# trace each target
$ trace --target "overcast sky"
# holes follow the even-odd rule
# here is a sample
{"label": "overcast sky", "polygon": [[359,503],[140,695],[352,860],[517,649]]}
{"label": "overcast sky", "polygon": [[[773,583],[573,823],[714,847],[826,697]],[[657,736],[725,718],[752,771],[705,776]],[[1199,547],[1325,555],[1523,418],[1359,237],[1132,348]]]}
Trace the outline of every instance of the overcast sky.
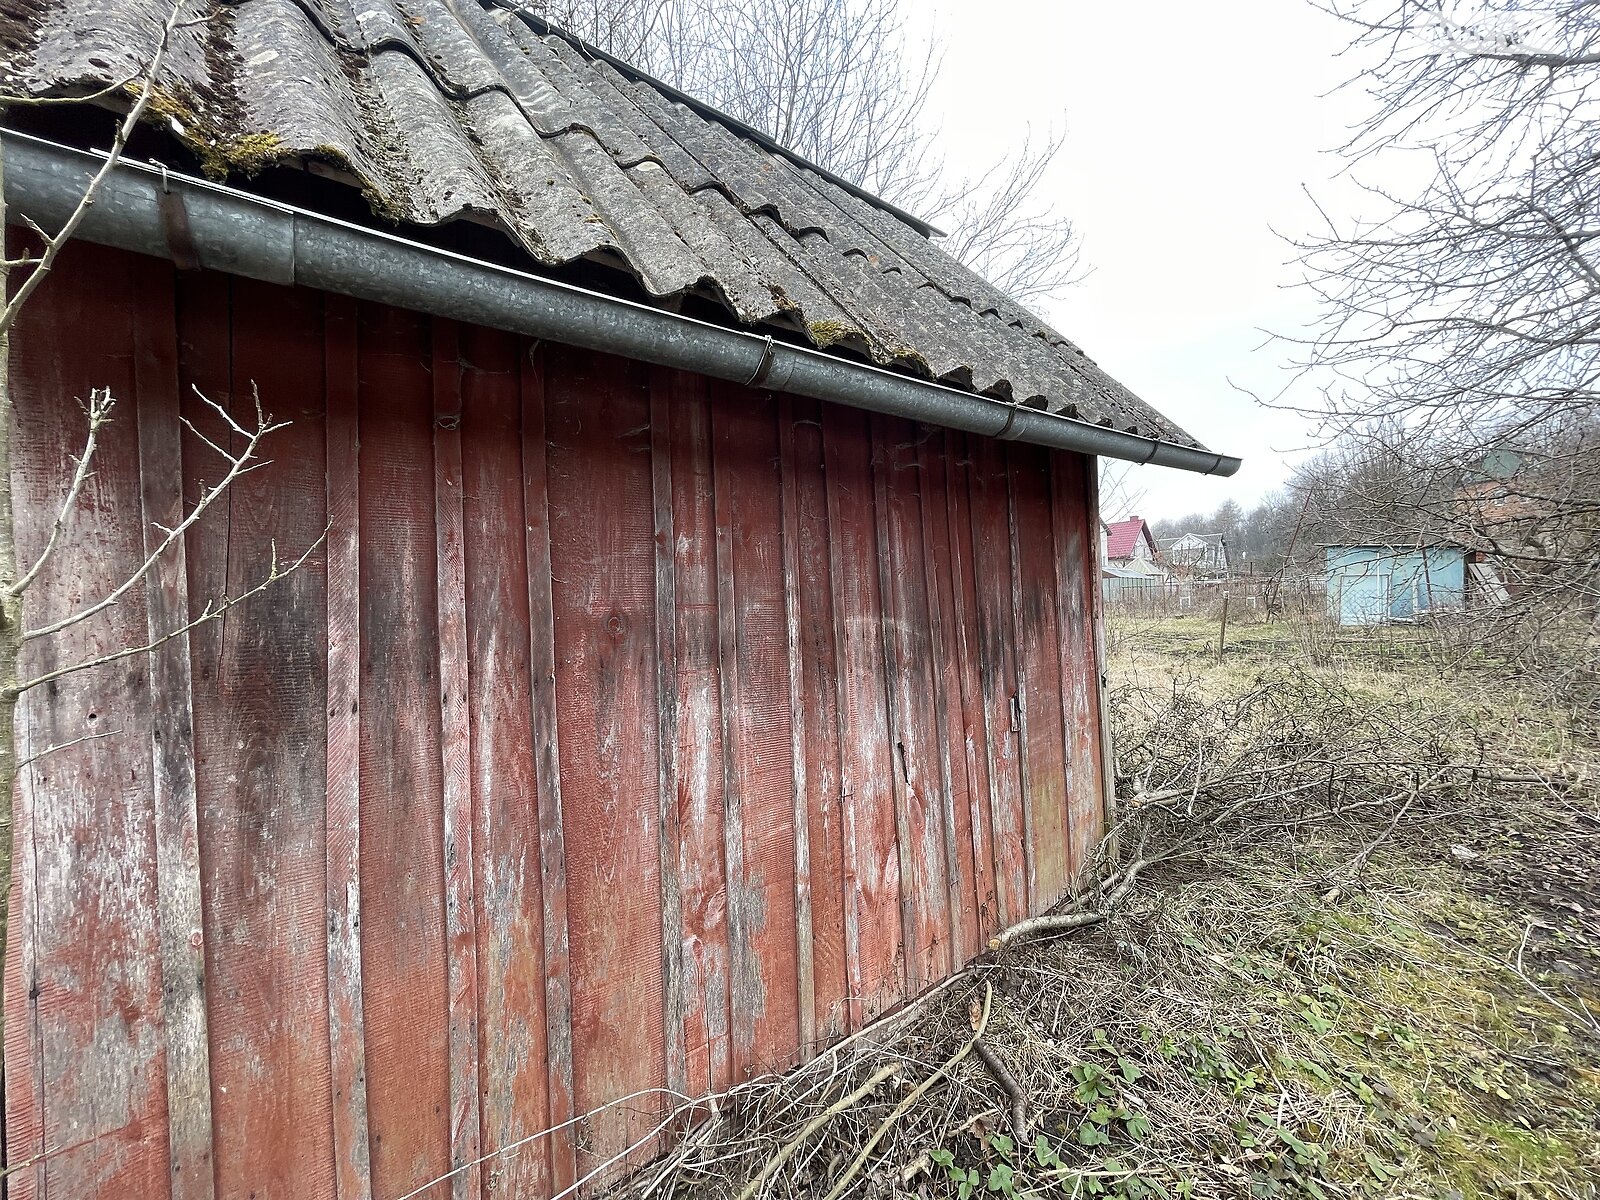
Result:
{"label": "overcast sky", "polygon": [[1294,451],[1307,445],[1309,433],[1301,418],[1262,408],[1232,385],[1273,397],[1291,381],[1292,347],[1268,341],[1261,329],[1294,333],[1312,313],[1286,246],[1274,231],[1304,234],[1315,222],[1305,187],[1338,208],[1354,199],[1332,153],[1361,106],[1357,95],[1327,95],[1346,75],[1344,28],[1303,0],[1142,0],[928,0],[912,7],[945,46],[944,67],[929,110],[941,119],[940,143],[954,172],[979,169],[1026,125],[1067,127],[1067,150],[1048,186],[1048,201],[1075,219],[1092,275],[1042,313],[1116,378],[1213,448],[1244,457],[1244,467],[1231,481],[1151,468],[1138,471],[1139,514],[1154,519],[1210,510],[1229,496],[1247,507],[1285,480]]}

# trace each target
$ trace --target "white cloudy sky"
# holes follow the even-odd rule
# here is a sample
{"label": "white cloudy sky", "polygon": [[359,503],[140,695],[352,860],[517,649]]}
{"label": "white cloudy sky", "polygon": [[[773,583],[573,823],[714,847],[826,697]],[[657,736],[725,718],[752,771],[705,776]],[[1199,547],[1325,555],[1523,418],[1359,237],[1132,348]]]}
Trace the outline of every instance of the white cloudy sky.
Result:
{"label": "white cloudy sky", "polygon": [[1213,448],[1243,456],[1246,464],[1231,481],[1150,468],[1139,471],[1140,515],[1156,518],[1209,510],[1229,496],[1247,505],[1283,482],[1294,452],[1309,441],[1303,419],[1262,408],[1234,387],[1274,396],[1290,382],[1291,347],[1266,341],[1262,328],[1293,333],[1312,312],[1280,233],[1304,233],[1315,222],[1305,187],[1338,209],[1355,198],[1332,153],[1361,104],[1350,92],[1328,95],[1347,75],[1344,28],[1303,0],[920,0],[912,10],[946,47],[943,69],[930,109],[941,120],[940,143],[955,170],[981,167],[1025,124],[1066,126],[1068,147],[1046,198],[1076,220],[1092,275],[1043,314],[1121,381]]}

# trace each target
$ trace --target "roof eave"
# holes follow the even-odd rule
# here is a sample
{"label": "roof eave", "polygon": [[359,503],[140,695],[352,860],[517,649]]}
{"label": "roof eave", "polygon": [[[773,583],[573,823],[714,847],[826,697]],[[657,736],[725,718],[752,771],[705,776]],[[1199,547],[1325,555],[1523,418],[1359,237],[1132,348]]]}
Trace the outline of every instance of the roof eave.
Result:
{"label": "roof eave", "polygon": [[[1087,423],[859,363],[471,258],[219,185],[124,160],[108,175],[77,231],[83,239],[169,259],[190,258],[207,268],[290,286],[300,285],[611,353],[774,391],[784,391],[985,435],[1205,474],[1233,475],[1240,459]],[[3,132],[5,192],[8,220],[28,219],[47,229],[60,228],[80,201],[105,157],[7,130]],[[162,207],[177,204],[186,216],[187,245],[174,249]]]}

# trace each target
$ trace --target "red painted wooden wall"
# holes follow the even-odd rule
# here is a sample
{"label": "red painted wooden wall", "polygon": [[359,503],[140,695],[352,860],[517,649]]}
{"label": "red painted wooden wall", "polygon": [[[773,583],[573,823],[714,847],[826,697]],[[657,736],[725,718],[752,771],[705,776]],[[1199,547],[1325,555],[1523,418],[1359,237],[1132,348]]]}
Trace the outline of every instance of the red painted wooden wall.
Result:
{"label": "red painted wooden wall", "polygon": [[[17,533],[25,563],[41,550],[83,432],[76,398],[108,385],[119,402],[63,551],[28,597],[30,624],[70,613],[126,578],[219,465],[201,439],[227,436],[194,389],[247,418],[253,390],[288,427],[269,442],[270,466],[248,475],[124,601],[58,637],[28,643],[24,676],[150,639],[327,535],[300,572],[161,649],[31,690],[18,710],[21,771],[5,1000],[7,1148],[15,1197],[402,1197],[462,1166],[427,1196],[548,1196],[650,1133],[673,1102],[788,1064],[960,967],[996,929],[1058,900],[1102,831],[1086,459],[946,432],[322,294],[175,270],[157,260],[76,244],[28,308],[13,343]],[[558,1125],[509,1156],[468,1163]]]}

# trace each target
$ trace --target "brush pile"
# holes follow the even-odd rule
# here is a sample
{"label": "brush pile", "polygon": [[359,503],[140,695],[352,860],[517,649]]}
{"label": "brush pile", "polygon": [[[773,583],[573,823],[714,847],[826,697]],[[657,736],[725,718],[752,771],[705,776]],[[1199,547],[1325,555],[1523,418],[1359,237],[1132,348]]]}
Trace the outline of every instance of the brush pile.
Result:
{"label": "brush pile", "polygon": [[762,1077],[678,1112],[672,1149],[612,1189],[617,1197],[943,1197],[1053,1195],[1145,1200],[1161,1197],[1532,1195],[1592,1200],[1600,1170],[1592,1115],[1600,1095],[1593,993],[1542,971],[1538,937],[1514,947],[1526,916],[1513,902],[1478,897],[1462,873],[1499,852],[1461,845],[1466,831],[1553,808],[1581,835],[1599,827],[1565,780],[1497,758],[1492,737],[1400,681],[1360,690],[1331,675],[1273,661],[1242,682],[1175,673],[1112,695],[1120,767],[1118,832],[1059,911],[1001,933],[964,973],[786,1075]]}

